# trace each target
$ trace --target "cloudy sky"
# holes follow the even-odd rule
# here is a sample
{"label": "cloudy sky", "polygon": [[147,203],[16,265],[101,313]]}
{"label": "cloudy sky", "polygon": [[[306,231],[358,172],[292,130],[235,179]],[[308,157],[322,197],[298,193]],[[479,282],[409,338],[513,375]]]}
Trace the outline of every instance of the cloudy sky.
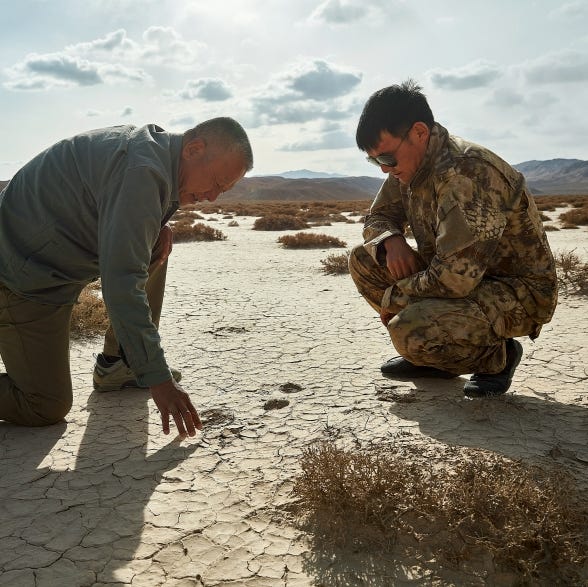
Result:
{"label": "cloudy sky", "polygon": [[511,163],[556,157],[588,159],[588,0],[411,0],[18,0],[0,0],[2,27],[0,42],[0,179],[8,179],[27,159],[57,140],[88,129],[119,124],[142,124],[153,122],[178,133],[206,118],[227,114],[236,118],[248,129],[256,160],[254,174],[266,174],[302,168],[351,175],[378,175],[355,147],[354,136],[359,112],[373,91],[411,77],[423,86],[437,120],[454,133],[490,147]]}

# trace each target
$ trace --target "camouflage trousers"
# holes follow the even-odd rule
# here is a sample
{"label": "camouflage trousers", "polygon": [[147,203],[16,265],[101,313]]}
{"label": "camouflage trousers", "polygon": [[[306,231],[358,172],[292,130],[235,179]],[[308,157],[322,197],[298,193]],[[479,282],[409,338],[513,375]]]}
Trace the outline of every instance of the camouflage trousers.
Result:
{"label": "camouflage trousers", "polygon": [[[496,280],[482,280],[473,292],[465,298],[424,298],[410,297],[403,301],[397,301],[385,309],[394,315],[387,327],[392,343],[400,355],[416,365],[431,366],[457,374],[474,373],[498,373],[505,367],[506,359],[505,340],[509,338],[537,333],[538,326],[529,317],[509,286]],[[349,262],[350,273],[359,292],[379,314],[382,309],[381,304],[385,291],[396,283],[386,267],[379,266],[361,244],[352,250]]]}

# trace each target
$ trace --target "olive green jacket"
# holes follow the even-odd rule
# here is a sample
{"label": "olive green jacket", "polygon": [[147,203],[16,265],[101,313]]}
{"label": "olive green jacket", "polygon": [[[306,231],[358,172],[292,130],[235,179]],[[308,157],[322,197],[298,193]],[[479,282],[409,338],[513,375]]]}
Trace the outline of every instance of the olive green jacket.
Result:
{"label": "olive green jacket", "polygon": [[395,290],[399,299],[415,297],[461,298],[470,295],[483,279],[497,280],[511,287],[520,302],[537,326],[532,336],[537,336],[541,325],[551,320],[557,301],[557,280],[554,261],[537,208],[521,174],[489,150],[451,135],[438,123],[432,129],[426,154],[410,185],[403,185],[390,175],[383,184],[372,205],[364,226],[365,247],[375,260],[383,264],[386,258],[381,243],[392,234],[403,234],[407,223],[411,227],[419,253],[426,265],[425,269],[397,282]]}
{"label": "olive green jacket", "polygon": [[90,131],[59,142],[38,155],[18,171],[0,195],[0,281],[17,294],[40,303],[60,305],[74,304],[84,286],[99,277],[102,281],[102,293],[116,337],[140,383],[146,385],[161,383],[170,377],[157,330],[152,322],[144,289],[153,248],[163,224],[178,206],[178,173],[182,136],[166,132],[154,124],[141,127],[121,126]]}

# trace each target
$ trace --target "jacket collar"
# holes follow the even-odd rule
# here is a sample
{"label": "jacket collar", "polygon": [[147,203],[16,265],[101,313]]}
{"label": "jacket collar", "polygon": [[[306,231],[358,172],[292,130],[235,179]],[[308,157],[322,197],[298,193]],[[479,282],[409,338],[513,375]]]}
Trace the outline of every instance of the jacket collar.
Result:
{"label": "jacket collar", "polygon": [[411,189],[424,182],[424,180],[435,172],[439,171],[439,167],[447,167],[449,153],[447,148],[448,139],[449,135],[447,130],[438,123],[434,123],[429,139],[428,145],[421,163],[410,184]]}

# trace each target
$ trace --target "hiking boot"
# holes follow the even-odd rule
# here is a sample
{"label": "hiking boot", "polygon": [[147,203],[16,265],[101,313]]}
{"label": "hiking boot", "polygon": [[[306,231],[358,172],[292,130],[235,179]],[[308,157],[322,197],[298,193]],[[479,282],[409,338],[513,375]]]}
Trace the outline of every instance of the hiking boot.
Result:
{"label": "hiking boot", "polygon": [[477,373],[471,376],[470,380],[464,385],[464,394],[468,397],[488,397],[502,395],[508,390],[511,384],[514,373],[521,360],[523,352],[523,348],[521,344],[514,339],[506,339],[506,366],[502,371],[496,374]]}
{"label": "hiking boot", "polygon": [[[111,362],[106,359],[103,353],[99,353],[96,358],[96,362],[93,374],[93,385],[95,390],[99,392],[105,392],[121,390],[128,388],[147,389],[147,386],[140,385],[137,381],[134,373],[121,359]],[[170,369],[173,379],[178,383],[181,379],[181,373],[175,369]]]}
{"label": "hiking boot", "polygon": [[400,356],[389,360],[381,366],[381,372],[385,375],[408,379],[425,377],[432,378],[438,378],[449,379],[457,377],[455,374],[432,367],[426,366],[417,366]]}

